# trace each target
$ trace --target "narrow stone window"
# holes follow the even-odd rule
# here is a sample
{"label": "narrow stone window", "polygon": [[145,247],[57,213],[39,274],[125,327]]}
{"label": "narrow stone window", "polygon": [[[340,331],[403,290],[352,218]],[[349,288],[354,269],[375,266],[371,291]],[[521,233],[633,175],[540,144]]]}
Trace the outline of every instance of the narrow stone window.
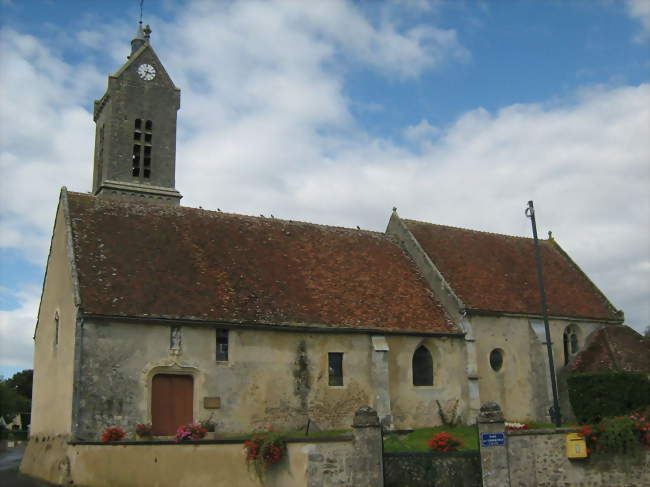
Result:
{"label": "narrow stone window", "polygon": [[141,179],[139,180],[151,178],[152,139],[153,136],[152,131],[153,124],[151,120],[147,120],[144,124],[144,131],[141,119],[135,119],[133,141],[134,139],[132,158],[132,176]]}
{"label": "narrow stone window", "polygon": [[433,386],[433,360],[430,351],[424,346],[420,346],[415,350],[412,360],[413,386]]}
{"label": "narrow stone window", "polygon": [[329,352],[328,355],[328,368],[329,378],[328,382],[329,386],[343,386],[343,353],[337,352]]}
{"label": "narrow stone window", "polygon": [[495,349],[491,351],[489,359],[491,368],[495,371],[499,371],[503,365],[503,351],[500,349]]}
{"label": "narrow stone window", "polygon": [[229,343],[229,331],[226,329],[216,329],[216,361],[228,361]]}
{"label": "narrow stone window", "polygon": [[568,365],[573,355],[574,355],[579,351],[578,334],[577,328],[573,324],[566,327],[563,336],[564,360],[564,365]]}
{"label": "narrow stone window", "polygon": [[572,333],[570,338],[571,352],[573,354],[577,353],[578,349],[578,340],[577,335],[576,333]]}
{"label": "narrow stone window", "polygon": [[59,341],[59,337],[60,321],[58,311],[56,311],[54,317],[54,346],[57,346]]}

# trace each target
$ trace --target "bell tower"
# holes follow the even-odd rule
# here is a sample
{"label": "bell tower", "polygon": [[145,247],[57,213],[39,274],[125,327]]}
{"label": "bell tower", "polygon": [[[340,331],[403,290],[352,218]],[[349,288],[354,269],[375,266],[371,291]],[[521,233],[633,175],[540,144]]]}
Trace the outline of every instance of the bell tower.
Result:
{"label": "bell tower", "polygon": [[175,188],[175,161],[177,112],[180,107],[180,91],[171,80],[149,42],[151,31],[148,25],[143,29],[140,22],[135,38],[131,41],[131,53],[126,63],[114,74],[109,76],[107,90],[101,99],[94,101],[94,118],[96,129],[93,181],[93,194],[100,196],[118,196],[148,201],[178,205],[182,196]]}

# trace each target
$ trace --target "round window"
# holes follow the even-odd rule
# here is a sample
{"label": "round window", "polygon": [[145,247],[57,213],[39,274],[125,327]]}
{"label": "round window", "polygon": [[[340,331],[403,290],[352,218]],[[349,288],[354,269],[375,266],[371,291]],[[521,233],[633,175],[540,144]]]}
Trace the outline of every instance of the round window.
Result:
{"label": "round window", "polygon": [[503,362],[503,351],[500,349],[494,349],[490,354],[489,358],[491,367],[494,371],[498,371],[502,368]]}

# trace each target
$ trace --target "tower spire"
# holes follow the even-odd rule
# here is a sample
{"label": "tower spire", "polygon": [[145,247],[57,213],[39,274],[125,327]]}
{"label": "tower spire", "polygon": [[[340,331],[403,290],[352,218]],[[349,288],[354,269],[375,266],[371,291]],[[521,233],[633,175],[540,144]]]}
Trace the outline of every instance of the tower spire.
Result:
{"label": "tower spire", "polygon": [[[131,42],[132,49],[131,54],[135,53],[139,49],[147,42],[149,36],[145,32],[142,26],[142,22],[140,19],[138,26],[135,36]],[[146,30],[150,31],[147,26]]]}

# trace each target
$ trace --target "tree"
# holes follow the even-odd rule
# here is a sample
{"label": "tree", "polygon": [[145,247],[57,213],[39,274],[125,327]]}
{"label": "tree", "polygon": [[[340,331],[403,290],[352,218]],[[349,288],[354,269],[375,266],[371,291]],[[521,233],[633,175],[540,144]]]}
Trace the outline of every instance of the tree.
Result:
{"label": "tree", "polygon": [[0,415],[4,418],[7,423],[11,422],[18,413],[30,412],[31,404],[29,399],[21,395],[12,387],[8,383],[8,381],[2,381],[0,384]]}
{"label": "tree", "polygon": [[32,397],[33,371],[32,369],[27,369],[13,375],[11,378],[6,381],[9,386],[14,389],[17,393],[31,401]]}

